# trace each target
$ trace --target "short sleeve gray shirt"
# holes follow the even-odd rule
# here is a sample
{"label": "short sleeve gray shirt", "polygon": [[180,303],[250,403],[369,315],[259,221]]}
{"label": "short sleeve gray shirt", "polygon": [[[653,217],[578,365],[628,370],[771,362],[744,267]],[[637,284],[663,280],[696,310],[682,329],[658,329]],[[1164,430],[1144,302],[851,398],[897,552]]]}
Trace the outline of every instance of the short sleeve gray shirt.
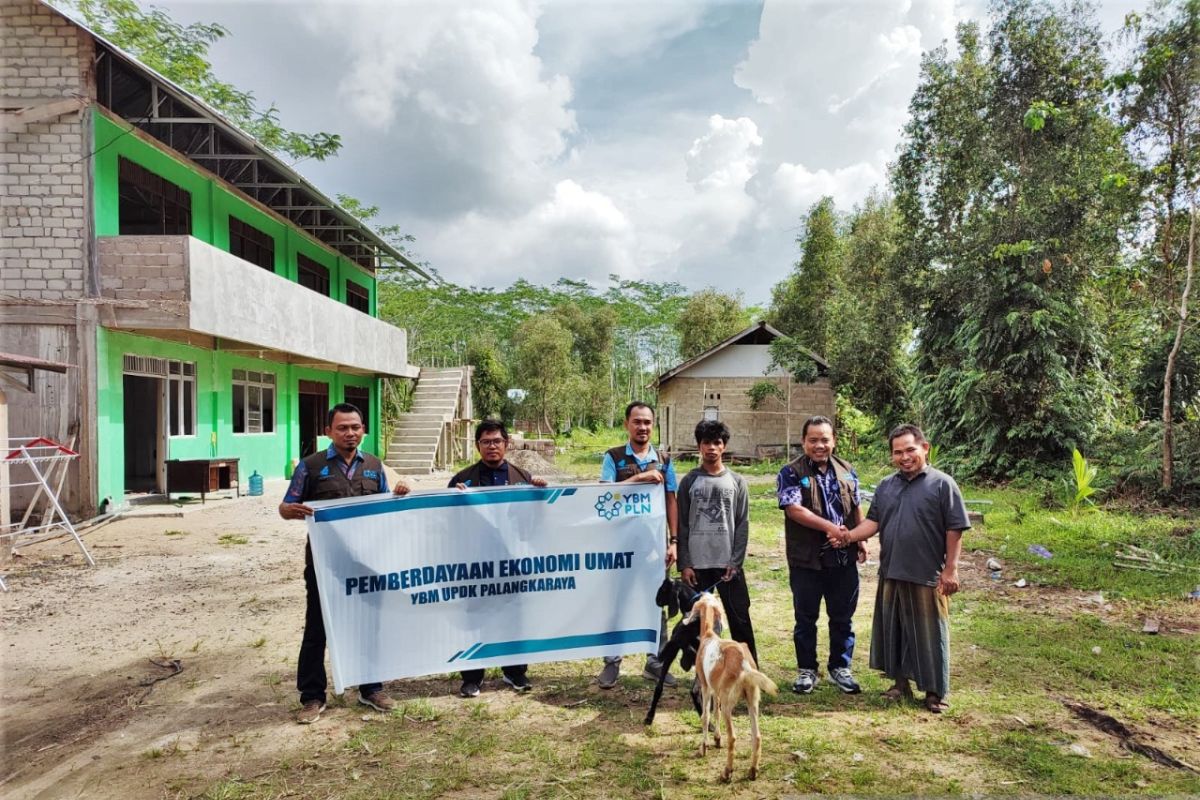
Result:
{"label": "short sleeve gray shirt", "polygon": [[711,475],[698,466],[688,473],[681,482],[677,496],[679,518],[678,545],[678,557],[680,569],[689,568],[698,569],[735,567],[741,569],[746,554],[749,531],[749,511],[747,482],[742,476],[727,469],[716,475]]}
{"label": "short sleeve gray shirt", "polygon": [[954,478],[934,468],[928,467],[909,482],[898,472],[886,477],[877,488],[866,518],[878,523],[881,546],[880,578],[905,581],[934,587],[945,564],[946,530],[967,530],[970,525],[964,500]]}

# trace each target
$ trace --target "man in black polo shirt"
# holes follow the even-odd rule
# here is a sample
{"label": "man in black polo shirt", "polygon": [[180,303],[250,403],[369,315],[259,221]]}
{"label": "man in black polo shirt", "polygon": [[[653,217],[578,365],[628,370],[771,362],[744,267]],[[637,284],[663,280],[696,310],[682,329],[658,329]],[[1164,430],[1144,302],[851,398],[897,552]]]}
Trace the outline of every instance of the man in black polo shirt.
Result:
{"label": "man in black polo shirt", "polygon": [[958,562],[963,531],[970,527],[965,502],[953,478],[926,464],[930,446],[919,427],[903,424],[892,431],[888,439],[896,472],[879,483],[865,521],[851,530],[828,534],[840,547],[862,541],[879,532],[881,539],[879,580],[873,620],[870,665],[894,680],[894,685],[883,694],[891,700],[911,696],[910,679],[925,693],[925,707],[936,714],[949,709],[945,699],[949,690],[949,596],[959,590]]}
{"label": "man in black polo shirt", "polygon": [[[448,488],[467,490],[485,487],[512,485],[531,485],[541,487],[548,485],[544,479],[532,476],[521,468],[506,461],[506,452],[510,437],[503,423],[492,418],[481,422],[475,429],[475,443],[481,458],[476,463],[454,475],[449,482]],[[532,686],[526,675],[527,664],[506,666],[502,668],[504,682],[518,692],[528,692]],[[483,669],[463,670],[460,696],[466,698],[478,697],[485,672]]]}
{"label": "man in black polo shirt", "polygon": [[[365,432],[361,411],[354,405],[343,403],[330,408],[324,433],[331,441],[330,447],[300,460],[278,512],[283,519],[302,520],[314,513],[307,501],[344,498],[388,492],[387,479],[380,459],[357,448]],[[306,537],[304,574],[307,599],[305,625],[298,661],[297,682],[301,705],[296,720],[301,724],[312,724],[326,708],[327,677],[324,665],[326,638],[311,548]],[[394,708],[394,701],[384,693],[380,682],[359,686],[359,703],[386,713]],[[393,492],[398,495],[408,494],[410,488],[400,480]]]}

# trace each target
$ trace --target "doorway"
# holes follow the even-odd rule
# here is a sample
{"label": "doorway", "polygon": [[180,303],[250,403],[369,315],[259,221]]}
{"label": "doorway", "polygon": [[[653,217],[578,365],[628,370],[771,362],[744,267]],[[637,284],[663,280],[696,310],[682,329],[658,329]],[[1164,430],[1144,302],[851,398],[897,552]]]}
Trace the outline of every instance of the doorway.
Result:
{"label": "doorway", "polygon": [[300,458],[304,458],[316,452],[319,436],[323,435],[326,417],[329,407],[329,390],[328,383],[315,381],[301,380],[299,384],[299,446]]}
{"label": "doorway", "polygon": [[166,452],[163,419],[164,378],[141,375],[125,374],[123,378],[124,415],[123,423],[125,459],[124,482],[126,493],[156,493],[164,490],[162,478]]}

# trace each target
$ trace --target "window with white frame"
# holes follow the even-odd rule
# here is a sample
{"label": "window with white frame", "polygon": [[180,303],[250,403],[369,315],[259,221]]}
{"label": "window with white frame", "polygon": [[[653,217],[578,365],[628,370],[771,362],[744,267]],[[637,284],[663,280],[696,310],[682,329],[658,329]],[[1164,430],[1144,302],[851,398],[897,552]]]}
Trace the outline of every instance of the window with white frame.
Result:
{"label": "window with white frame", "polygon": [[196,402],[196,362],[184,362],[172,360],[168,362],[168,396],[167,400],[168,428],[170,436],[195,436]]}
{"label": "window with white frame", "polygon": [[276,391],[275,386],[275,377],[272,373],[234,369],[232,385],[233,393],[233,414],[232,425],[233,433],[274,433]]}

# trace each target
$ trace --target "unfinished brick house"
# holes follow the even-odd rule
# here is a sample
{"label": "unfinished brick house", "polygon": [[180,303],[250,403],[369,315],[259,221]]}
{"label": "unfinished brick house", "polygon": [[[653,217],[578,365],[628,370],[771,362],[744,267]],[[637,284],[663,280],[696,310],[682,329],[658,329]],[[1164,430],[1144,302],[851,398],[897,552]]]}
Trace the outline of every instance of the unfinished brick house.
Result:
{"label": "unfinished brick house", "polygon": [[[380,455],[380,387],[383,377],[417,379],[421,371],[409,361],[405,331],[378,318],[376,270],[386,262],[419,272],[402,254],[268,150],[200,100],[50,5],[36,0],[0,1],[0,352],[70,364],[65,373],[39,372],[35,388],[9,393],[10,435],[73,439],[80,453],[63,494],[75,515],[121,506],[129,493],[164,493],[168,460],[239,459],[242,480],[254,470],[269,478],[286,477],[294,460],[328,444],[321,436],[327,407],[345,400],[364,408],[369,433],[362,447]],[[420,457],[400,468],[427,471],[440,437],[442,410],[433,403]],[[427,377],[436,401],[457,408],[462,371]]]}
{"label": "unfinished brick house", "polygon": [[[829,366],[819,355],[811,354],[820,375],[814,383],[795,383],[782,369],[770,370],[769,343],[783,334],[765,322],[759,322],[701,354],[660,375],[653,384],[658,391],[660,445],[672,454],[695,452],[694,427],[701,419],[717,419],[726,423],[733,434],[726,452],[743,457],[784,457],[791,442],[793,457],[799,450],[801,425],[808,416],[819,414],[834,418],[835,410],[834,392],[827,374]],[[749,391],[754,385],[767,380],[778,386],[780,397],[767,397],[757,409],[753,408]]]}

